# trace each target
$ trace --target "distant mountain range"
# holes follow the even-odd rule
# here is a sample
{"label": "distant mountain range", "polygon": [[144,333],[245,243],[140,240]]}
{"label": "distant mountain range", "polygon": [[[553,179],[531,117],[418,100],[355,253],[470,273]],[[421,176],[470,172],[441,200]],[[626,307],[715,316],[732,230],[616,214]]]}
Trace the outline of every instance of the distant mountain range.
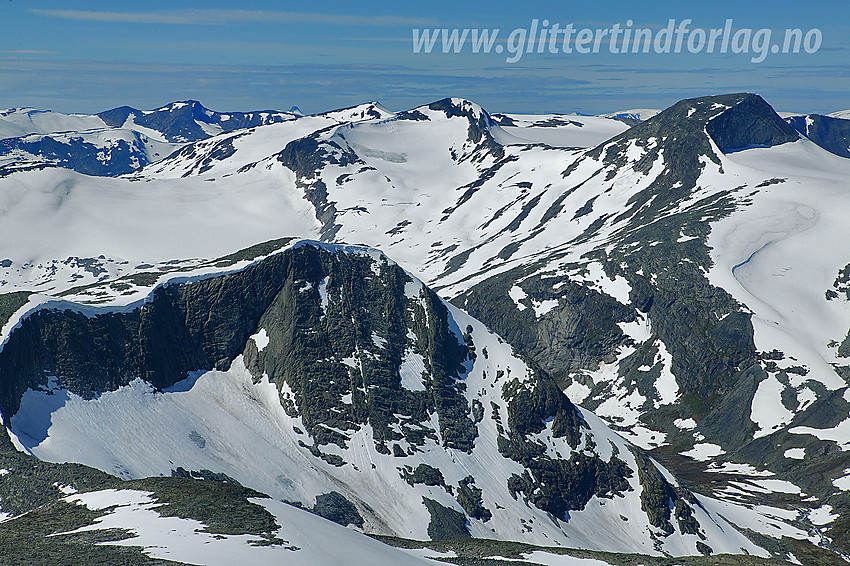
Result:
{"label": "distant mountain range", "polygon": [[69,115],[29,108],[0,111],[0,164],[18,167],[24,164],[42,166],[47,164],[65,167],[85,174],[105,176],[114,176],[128,173],[162,159],[183,144],[200,140],[222,133],[294,119],[300,114],[275,111],[220,113],[208,110],[195,100],[173,103],[151,111],[142,111],[126,106],[119,107],[93,115]]}
{"label": "distant mountain range", "polygon": [[[684,100],[661,112],[638,110],[604,116],[491,114],[470,100],[451,98],[397,113],[373,102],[307,117],[298,112],[214,113],[191,101],[144,112],[124,107],[89,116],[11,109],[0,117],[0,411],[10,439],[0,441],[0,545],[30,542],[34,552],[112,552],[127,543],[127,560],[171,559],[192,564],[192,548],[206,544],[199,522],[221,537],[208,543],[271,563],[291,553],[311,563],[336,563],[332,552],[308,544],[343,537],[374,560],[511,559],[556,563],[553,547],[588,550],[599,563],[626,563],[604,552],[637,553],[647,565],[658,556],[738,555],[729,564],[841,564],[850,553],[850,251],[842,243],[850,240],[850,120],[820,115],[780,116],[758,95],[741,93]],[[211,520],[205,489],[228,505],[223,517],[255,517],[243,529]],[[165,520],[178,517],[189,542],[167,542]],[[124,542],[108,533],[108,525],[138,533]],[[368,532],[404,549],[387,548],[352,531]],[[412,540],[456,540],[450,547]]]}

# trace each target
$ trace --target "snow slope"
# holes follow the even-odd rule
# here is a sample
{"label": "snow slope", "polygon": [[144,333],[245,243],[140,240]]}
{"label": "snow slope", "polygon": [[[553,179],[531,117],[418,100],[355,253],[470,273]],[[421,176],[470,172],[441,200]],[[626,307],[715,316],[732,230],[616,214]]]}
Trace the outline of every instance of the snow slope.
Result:
{"label": "snow slope", "polygon": [[[205,524],[192,519],[161,515],[161,504],[151,493],[132,489],[107,489],[68,495],[63,501],[101,513],[91,524],[71,531],[57,532],[54,537],[92,532],[104,537],[102,545],[140,548],[145,555],[153,558],[206,566],[240,566],[248,561],[259,566],[286,564],[318,566],[371,566],[377,564],[390,564],[404,566],[443,564],[442,559],[456,557],[455,551],[437,551],[426,548],[397,549],[287,504],[266,498],[249,498],[251,503],[261,506],[272,515],[279,528],[273,535],[276,539],[273,543],[253,535],[226,535],[209,533]],[[520,553],[522,559],[515,562],[566,566],[606,566],[607,562],[550,553],[542,550]],[[129,535],[114,541],[103,532],[116,528]]]}
{"label": "snow slope", "polygon": [[[715,264],[708,277],[752,310],[756,344],[761,351],[780,350],[790,358],[780,366],[804,366],[806,372],[787,373],[791,382],[783,386],[774,375],[761,383],[752,406],[752,417],[761,429],[757,436],[772,432],[789,424],[797,413],[804,411],[818,396],[811,388],[810,380],[820,383],[829,391],[845,389],[848,385],[835,371],[843,362],[837,347],[850,330],[850,303],[845,297],[827,301],[823,294],[832,288],[838,274],[850,261],[850,251],[835,243],[850,241],[850,230],[845,219],[850,206],[850,189],[846,186],[850,173],[850,161],[824,151],[808,140],[802,139],[795,143],[769,149],[752,149],[732,155],[724,166],[740,179],[774,176],[788,180],[770,186],[749,197],[751,203],[714,226],[710,240]],[[790,388],[795,393],[796,407],[786,408],[780,400],[783,391]],[[846,444],[850,437],[836,439]]]}
{"label": "snow slope", "polygon": [[629,128],[626,124],[618,120],[602,117],[555,114],[547,115],[495,114],[494,118],[504,131],[527,143],[542,143],[553,147],[576,148],[589,148],[600,144]]}
{"label": "snow slope", "polygon": [[24,175],[16,175],[2,180],[3,188],[0,198],[0,239],[3,249],[0,255],[11,263],[0,270],[2,291],[28,287],[38,291],[55,291],[97,280],[107,274],[114,276],[144,270],[144,266],[177,259],[208,258],[220,256],[233,250],[285,235],[311,233],[316,230],[316,221],[311,208],[298,194],[280,191],[279,186],[287,181],[286,173],[259,176],[245,175],[237,187],[211,184],[199,179],[157,182],[130,182],[126,179],[91,178],[61,169],[49,169]]}
{"label": "snow slope", "polygon": [[77,132],[94,129],[101,129],[108,126],[100,117],[90,115],[74,114],[69,115],[51,111],[39,110],[32,108],[12,108],[0,111],[0,139],[23,136],[30,134],[47,134],[59,132]]}
{"label": "snow slope", "polygon": [[[209,372],[159,394],[141,380],[90,402],[63,391],[27,393],[12,426],[18,445],[44,461],[77,461],[128,479],[170,474],[175,467],[216,470],[236,478],[241,483],[280,499],[313,502],[315,496],[334,487],[371,505],[395,535],[427,540],[428,514],[419,506],[423,494],[450,506],[454,501],[439,488],[410,489],[397,475],[395,459],[375,452],[367,430],[352,439],[352,453],[339,452],[352,464],[337,472],[330,466],[320,464],[301,446],[293,429],[301,423],[288,419],[277,401],[277,390],[266,382],[255,385],[239,359],[229,372]],[[404,461],[414,467],[422,460],[441,470],[450,482],[456,473],[474,475],[477,485],[500,499],[484,501],[488,506],[503,505],[488,524],[472,521],[474,536],[613,551],[655,553],[646,531],[651,528],[641,516],[636,477],[632,482],[636,492],[612,500],[594,499],[584,511],[570,513],[570,521],[557,527],[543,514],[513,503],[504,486],[504,477],[522,470],[516,463],[508,466],[502,458],[485,457],[481,449],[469,456],[459,452],[440,455],[436,446],[422,456]],[[707,543],[717,552],[764,553],[715,515],[711,501],[700,498],[700,503],[713,513],[697,512],[701,525],[710,527],[715,520],[724,526],[708,532]],[[675,536],[665,542],[664,551],[678,554],[695,554],[696,535]],[[588,414],[597,442],[613,441],[626,461],[634,464],[624,443],[614,435],[598,432],[605,426]],[[532,533],[524,529],[519,519],[534,525]],[[628,523],[610,517],[629,516]],[[478,444],[491,444],[485,435]],[[367,530],[380,528],[374,523]]]}
{"label": "snow slope", "polygon": [[161,516],[157,510],[159,503],[146,492],[112,489],[71,495],[65,501],[98,511],[107,510],[106,514],[90,525],[65,534],[111,529],[128,529],[133,535],[122,540],[105,544],[142,547],[145,554],[154,558],[208,566],[241,566],[248,561],[259,566],[286,564],[372,566],[376,564],[397,564],[403,566],[433,564],[437,562],[386,545],[297,508],[277,501],[257,498],[251,501],[266,508],[275,518],[281,529],[274,535],[286,541],[284,545],[261,546],[256,544],[258,537],[251,535],[223,535],[204,532],[205,524],[191,519]]}

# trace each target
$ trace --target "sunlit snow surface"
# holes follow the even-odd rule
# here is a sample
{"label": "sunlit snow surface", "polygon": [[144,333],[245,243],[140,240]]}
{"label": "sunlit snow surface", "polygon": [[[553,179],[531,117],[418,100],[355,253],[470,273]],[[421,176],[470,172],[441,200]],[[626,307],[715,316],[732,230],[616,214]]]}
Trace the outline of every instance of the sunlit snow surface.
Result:
{"label": "sunlit snow surface", "polygon": [[563,115],[536,115],[508,114],[506,115],[512,125],[502,125],[502,130],[510,134],[516,139],[512,142],[520,141],[528,143],[541,143],[555,147],[576,148],[591,148],[628,129],[628,125],[623,122],[611,118],[591,116]]}
{"label": "sunlit snow surface", "polygon": [[81,131],[106,128],[107,124],[99,116],[87,115],[64,114],[56,112],[40,110],[32,108],[17,108],[0,111],[0,139],[15,137],[31,134],[47,134],[57,132]]}
{"label": "sunlit snow surface", "polygon": [[[751,409],[751,418],[759,427],[756,437],[767,435],[789,424],[795,413],[805,409],[817,396],[805,385],[808,380],[819,381],[830,391],[847,387],[832,365],[842,363],[833,344],[842,340],[850,328],[850,305],[844,297],[829,301],[824,298],[842,268],[850,263],[850,251],[843,243],[850,241],[850,224],[846,221],[850,206],[850,161],[827,153],[806,139],[768,149],[751,149],[727,156],[724,162],[724,173],[755,184],[756,179],[780,178],[786,181],[765,187],[748,196],[750,203],[714,225],[709,242],[715,264],[708,275],[713,283],[722,287],[754,312],[755,342],[760,351],[780,350],[786,357],[779,367],[803,366],[806,375],[789,372],[790,386],[797,389],[798,410],[792,411],[782,404],[781,395],[785,387],[773,374],[759,384]],[[843,446],[850,444],[850,421],[829,430],[795,427],[790,432],[834,440]],[[711,176],[704,176],[707,183],[713,182]]]}
{"label": "sunlit snow surface", "polygon": [[[192,519],[162,516],[158,511],[160,504],[148,492],[109,489],[66,497],[66,501],[98,511],[108,511],[91,525],[70,532],[74,533],[115,528],[130,531],[130,538],[102,544],[121,546],[141,547],[146,555],[155,558],[208,566],[243,566],[246,562],[258,566],[298,565],[323,566],[367,566],[386,565],[413,566],[445,563],[434,559],[455,556],[454,551],[440,552],[427,549],[399,549],[388,546],[290,505],[270,499],[252,498],[251,502],[263,507],[273,515],[280,529],[273,535],[284,542],[271,546],[257,545],[263,539],[254,535],[225,535],[208,533],[204,524]],[[553,554],[543,551],[523,552],[524,561],[553,566],[606,566],[608,562]]]}
{"label": "sunlit snow surface", "polygon": [[266,508],[276,519],[281,528],[275,535],[287,543],[277,546],[261,546],[253,543],[263,540],[255,535],[223,535],[204,532],[205,525],[195,520],[182,518],[161,516],[157,510],[160,505],[146,492],[112,489],[69,496],[65,500],[95,510],[109,509],[107,514],[97,519],[93,525],[71,532],[78,532],[116,528],[129,530],[134,536],[107,544],[142,547],[145,554],[154,558],[211,566],[241,566],[247,563],[259,566],[289,564],[328,566],[343,564],[354,566],[374,566],[378,564],[396,564],[404,566],[432,564],[436,562],[393,548],[292,506],[269,499],[252,499],[251,501]]}

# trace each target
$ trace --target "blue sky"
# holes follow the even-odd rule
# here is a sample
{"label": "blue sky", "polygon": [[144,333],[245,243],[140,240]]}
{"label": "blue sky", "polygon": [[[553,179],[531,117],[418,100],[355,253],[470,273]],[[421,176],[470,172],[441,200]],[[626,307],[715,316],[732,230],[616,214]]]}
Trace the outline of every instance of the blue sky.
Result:
{"label": "blue sky", "polygon": [[[52,2],[0,0],[0,107],[31,106],[69,112],[94,112],[124,104],[140,108],[153,108],[173,100],[196,99],[215,110],[289,109],[293,104],[310,113],[377,99],[393,110],[406,109],[447,96],[461,96],[478,102],[490,111],[599,113],[629,108],[666,107],[679,99],[715,93],[747,91],[759,93],[779,110],[823,113],[850,108],[850,14],[845,1],[703,2],[477,2],[437,1],[409,4],[379,0],[363,4],[330,0],[319,3],[245,2],[236,6],[227,2]],[[823,43],[816,53],[771,54],[761,63],[752,63],[750,54],[630,54],[529,53],[511,65],[502,54],[413,53],[412,29],[499,28],[501,39],[517,28],[528,28],[534,18],[582,27],[607,28],[633,19],[634,26],[660,30],[671,19],[692,19],[692,27],[719,28],[731,17],[735,28],[772,29],[775,38],[787,28],[819,29]]]}

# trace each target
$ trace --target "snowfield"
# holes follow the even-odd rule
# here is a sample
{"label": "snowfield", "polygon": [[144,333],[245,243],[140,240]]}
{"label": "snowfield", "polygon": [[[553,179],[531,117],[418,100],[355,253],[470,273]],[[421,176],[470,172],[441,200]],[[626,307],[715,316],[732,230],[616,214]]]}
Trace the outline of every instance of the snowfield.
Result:
{"label": "snowfield", "polygon": [[[746,197],[752,202],[713,226],[710,240],[714,265],[708,275],[710,280],[723,288],[754,312],[755,341],[759,350],[767,352],[776,349],[785,353],[788,359],[782,362],[783,367],[804,366],[805,372],[788,372],[791,387],[797,390],[798,405],[796,410],[788,410],[779,399],[785,387],[772,376],[760,383],[753,401],[751,418],[761,428],[756,437],[766,435],[789,424],[795,414],[807,408],[816,397],[806,382],[813,379],[831,390],[846,388],[847,384],[836,372],[834,365],[842,363],[834,344],[843,340],[850,328],[850,303],[844,298],[825,300],[824,296],[842,269],[850,263],[850,252],[840,242],[850,241],[850,226],[846,221],[846,214],[850,209],[850,161],[830,154],[806,139],[772,148],[746,150],[727,157],[724,169],[742,181],[774,178],[785,179]],[[829,436],[842,444],[850,443],[850,435]],[[791,432],[814,432],[803,428]]]}
{"label": "snowfield", "polygon": [[[387,564],[406,566],[444,564],[438,558],[453,557],[454,551],[440,552],[428,549],[399,549],[391,547],[290,505],[269,499],[255,498],[249,500],[270,512],[281,527],[274,535],[286,542],[275,546],[257,545],[258,537],[251,535],[223,535],[206,533],[204,524],[192,519],[161,516],[157,510],[160,504],[147,492],[111,489],[72,495],[64,500],[94,510],[108,512],[89,526],[59,535],[114,528],[131,531],[131,537],[103,544],[138,547],[149,557],[205,566],[242,566],[247,560],[258,566],[276,566],[283,564],[318,566],[371,566]],[[608,562],[554,554],[540,550],[522,553],[524,562],[554,566],[607,566]]]}
{"label": "snowfield", "polygon": [[88,130],[106,128],[107,124],[100,118],[96,116],[86,115],[63,114],[51,111],[40,110],[33,108],[12,108],[0,111],[0,139],[22,136],[30,134],[46,134],[58,132],[77,132]]}
{"label": "snowfield", "polygon": [[560,148],[590,148],[600,144],[628,129],[628,125],[618,120],[605,117],[554,114],[547,115],[501,114],[496,117],[501,125],[501,129],[515,138],[507,143],[538,143]]}
{"label": "snowfield", "polygon": [[373,566],[377,564],[396,564],[403,566],[434,564],[438,562],[393,548],[307,512],[277,501],[257,498],[250,501],[266,508],[282,527],[275,535],[287,542],[281,546],[263,546],[255,544],[261,538],[251,535],[223,535],[204,532],[205,525],[195,520],[175,517],[163,517],[157,511],[158,503],[148,493],[130,490],[109,490],[70,495],[65,500],[95,510],[109,510],[106,515],[97,519],[93,525],[63,534],[116,528],[130,530],[133,537],[105,544],[142,547],[144,553],[153,558],[210,566],[242,566],[248,561],[259,566],[275,566],[280,564]]}

